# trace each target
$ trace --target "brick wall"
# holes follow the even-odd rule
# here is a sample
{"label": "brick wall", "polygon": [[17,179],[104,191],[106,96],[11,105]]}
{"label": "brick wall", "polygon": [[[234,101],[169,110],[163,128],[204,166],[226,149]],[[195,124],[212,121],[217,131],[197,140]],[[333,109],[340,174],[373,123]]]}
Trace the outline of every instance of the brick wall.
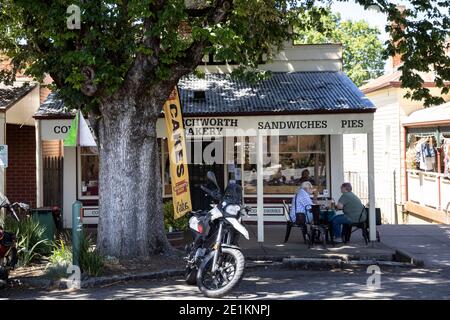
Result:
{"label": "brick wall", "polygon": [[36,156],[35,151],[36,147],[35,140],[35,127],[31,126],[24,126],[7,124],[6,129],[6,143],[8,146],[8,167],[6,170],[6,195],[11,202],[19,201],[27,203],[33,207],[36,207]]}

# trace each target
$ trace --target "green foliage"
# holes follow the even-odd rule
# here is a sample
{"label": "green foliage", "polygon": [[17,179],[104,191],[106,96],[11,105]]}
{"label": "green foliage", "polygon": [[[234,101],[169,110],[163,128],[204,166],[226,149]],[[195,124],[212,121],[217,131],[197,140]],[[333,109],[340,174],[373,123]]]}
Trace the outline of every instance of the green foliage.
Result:
{"label": "green foliage", "polygon": [[39,222],[34,220],[30,217],[18,221],[8,216],[5,220],[4,229],[14,233],[17,238],[17,245],[20,265],[24,266],[28,265],[35,260],[41,257],[49,254],[52,246],[51,242],[43,238],[45,231],[45,227],[40,225]]}
{"label": "green foliage", "polygon": [[[380,31],[376,28],[371,27],[363,20],[354,22],[349,20],[345,21],[341,20],[340,14],[333,13],[330,8],[322,10],[322,14],[318,17],[322,28],[312,29],[294,29],[297,33],[297,43],[311,44],[328,43],[341,43],[343,46],[343,66],[344,70],[349,77],[359,87],[366,81],[370,79],[375,78],[383,74],[384,64],[384,50],[382,42],[378,38]],[[299,18],[302,21],[308,21],[316,19],[314,10],[302,13]]]}
{"label": "green foliage", "polygon": [[[330,31],[331,40],[340,39],[347,47],[348,55],[344,57],[349,75],[358,83],[367,78],[367,72],[379,72],[379,46],[375,39],[377,31],[360,22],[341,22],[339,18],[328,14],[326,9],[318,5],[322,1],[308,0],[251,0],[217,1],[171,0],[163,1],[141,0],[120,1],[116,0],[96,1],[66,0],[55,1],[33,0],[3,0],[0,4],[0,47],[4,54],[12,58],[15,69],[23,69],[37,79],[42,79],[46,73],[51,75],[67,105],[75,107],[97,108],[102,99],[115,93],[130,79],[134,79],[137,92],[143,92],[150,86],[165,80],[170,88],[183,74],[192,72],[201,61],[202,54],[213,53],[218,60],[234,61],[239,64],[240,74],[253,73],[263,55],[269,58],[291,37],[290,26],[295,26],[295,31],[300,34],[307,33],[309,39],[313,38],[311,30]],[[412,89],[411,98],[416,99],[426,98],[427,103],[436,102],[426,88],[422,88],[422,80],[414,75],[415,70],[428,72],[433,68],[437,75],[436,82],[446,93],[449,89],[444,82],[450,80],[450,58],[444,54],[444,44],[450,28],[449,1],[438,1],[418,0],[410,2],[403,16],[397,10],[393,1],[385,0],[354,0],[363,6],[378,5],[380,11],[387,14],[389,21],[385,30],[393,33],[393,40],[399,42],[396,47],[388,42],[386,54],[402,53],[404,59],[402,84]],[[73,3],[81,8],[81,30],[71,30],[67,28],[67,7]],[[95,75],[91,80],[96,89],[89,97],[84,90],[87,81],[85,71],[86,66],[94,69]],[[367,54],[366,61],[375,60],[374,65],[357,65],[361,54]],[[14,80],[14,73],[3,71],[0,75],[0,80],[10,81]],[[388,26],[393,21],[403,24],[405,28]],[[138,78],[133,68],[136,64],[140,66]],[[354,36],[356,42],[349,46]],[[182,24],[187,26],[183,32]]]}
{"label": "green foliage", "polygon": [[[85,231],[84,231],[80,240],[80,268],[82,272],[90,276],[98,276],[102,274],[104,267],[104,260],[95,249],[93,238]],[[48,272],[57,276],[65,276],[68,274],[65,274],[67,266],[71,265],[73,260],[72,247],[69,236],[65,236],[64,238],[59,240],[53,244],[53,249],[52,254],[49,258],[51,265]]]}
{"label": "green foliage", "polygon": [[53,248],[51,256],[49,258],[50,263],[54,265],[65,266],[69,266],[72,262],[72,251],[70,246],[63,240],[61,239],[54,243],[53,244]]}
{"label": "green foliage", "polygon": [[90,276],[99,276],[103,272],[104,266],[104,259],[95,249],[93,238],[85,230],[81,238],[80,247],[80,267],[82,272]]}
{"label": "green foliage", "polygon": [[176,219],[174,217],[174,211],[172,199],[163,203],[164,222],[165,230],[168,231],[170,226],[172,227],[174,231],[184,231],[188,229],[189,218],[186,215],[180,218]]}

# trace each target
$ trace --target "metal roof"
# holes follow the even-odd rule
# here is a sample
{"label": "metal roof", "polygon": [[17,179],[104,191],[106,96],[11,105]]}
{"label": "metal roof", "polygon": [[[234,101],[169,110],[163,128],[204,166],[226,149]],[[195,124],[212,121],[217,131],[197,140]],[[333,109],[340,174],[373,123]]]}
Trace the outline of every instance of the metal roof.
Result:
{"label": "metal roof", "polygon": [[73,115],[64,104],[63,100],[58,97],[57,92],[51,92],[47,97],[43,103],[41,103],[40,107],[35,116],[36,117],[58,116],[65,117],[69,117]]}
{"label": "metal roof", "polygon": [[[184,116],[207,115],[235,115],[299,113],[348,112],[375,112],[375,107],[370,101],[343,72],[329,71],[307,72],[275,73],[268,79],[253,84],[233,78],[228,74],[205,74],[205,78],[200,78],[193,75],[186,76],[179,81],[180,98]],[[36,115],[37,117],[58,115],[65,116],[70,114],[62,102],[53,92],[42,105]]]}
{"label": "metal roof", "polygon": [[413,125],[430,123],[445,122],[450,123],[450,102],[447,102],[438,106],[430,107],[418,110],[412,113],[403,121],[403,125],[407,126],[411,126]]}
{"label": "metal roof", "polygon": [[[375,107],[343,72],[322,71],[324,72],[308,72],[274,73],[269,79],[250,84],[241,80],[232,79],[229,74],[206,74],[204,79],[190,75],[180,80],[179,84],[181,105],[182,103],[184,115],[244,114],[263,113],[285,113],[344,112],[375,111]],[[195,91],[204,91],[204,99],[194,97]]]}
{"label": "metal roof", "polygon": [[31,85],[27,83],[18,83],[14,85],[6,85],[0,84],[0,109],[7,109],[25,96],[32,90],[37,86],[33,84]]}

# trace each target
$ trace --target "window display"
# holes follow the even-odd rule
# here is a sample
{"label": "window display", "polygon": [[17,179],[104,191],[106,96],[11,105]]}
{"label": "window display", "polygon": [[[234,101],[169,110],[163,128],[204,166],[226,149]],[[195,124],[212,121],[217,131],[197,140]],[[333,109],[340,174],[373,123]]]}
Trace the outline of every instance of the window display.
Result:
{"label": "window display", "polygon": [[98,152],[97,147],[80,147],[80,154],[81,176],[81,196],[85,197],[94,196],[98,196],[99,163]]}
{"label": "window display", "polygon": [[[264,164],[264,194],[291,194],[295,193],[302,182],[307,181],[311,182],[317,192],[322,193],[322,190],[326,188],[327,181],[326,162],[326,136],[277,136],[267,137],[267,141],[264,144],[263,160]],[[254,137],[246,137],[244,145],[244,173],[243,177],[245,194],[256,194],[257,177],[256,172],[256,141]]]}
{"label": "window display", "polygon": [[406,157],[407,159],[407,168],[417,170],[433,172],[437,172],[437,157],[436,140],[433,135],[426,136],[418,135],[411,135],[410,137],[409,144]]}

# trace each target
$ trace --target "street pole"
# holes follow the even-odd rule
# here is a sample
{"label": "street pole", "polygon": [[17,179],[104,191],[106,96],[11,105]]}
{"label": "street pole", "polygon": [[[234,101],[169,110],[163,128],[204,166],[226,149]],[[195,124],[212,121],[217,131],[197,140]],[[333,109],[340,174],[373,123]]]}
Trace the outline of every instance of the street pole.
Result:
{"label": "street pole", "polygon": [[72,206],[72,249],[73,261],[73,265],[79,266],[80,244],[82,234],[83,230],[82,219],[82,203],[79,201],[75,201]]}

